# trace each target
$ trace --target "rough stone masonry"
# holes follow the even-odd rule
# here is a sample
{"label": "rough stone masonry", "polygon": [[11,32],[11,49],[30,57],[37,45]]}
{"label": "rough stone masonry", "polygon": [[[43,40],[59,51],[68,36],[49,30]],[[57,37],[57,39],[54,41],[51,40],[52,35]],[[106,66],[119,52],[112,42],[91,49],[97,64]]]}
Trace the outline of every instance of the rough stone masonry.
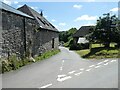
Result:
{"label": "rough stone masonry", "polygon": [[[2,7],[0,11],[2,15],[2,24],[1,29],[2,27],[0,34],[2,34],[1,41],[1,45],[0,49],[2,50],[2,56],[6,56],[5,57],[9,55],[15,54],[19,57],[24,57],[26,53],[31,53],[33,57],[36,55],[40,55],[45,52],[49,50],[56,49],[58,49],[59,38],[58,37],[58,32],[52,31],[53,30],[49,30],[42,28],[40,28],[38,23],[36,21],[34,17],[32,18],[20,15],[21,14],[17,14],[8,10],[4,10]],[[11,7],[9,6],[9,8],[13,8]]]}

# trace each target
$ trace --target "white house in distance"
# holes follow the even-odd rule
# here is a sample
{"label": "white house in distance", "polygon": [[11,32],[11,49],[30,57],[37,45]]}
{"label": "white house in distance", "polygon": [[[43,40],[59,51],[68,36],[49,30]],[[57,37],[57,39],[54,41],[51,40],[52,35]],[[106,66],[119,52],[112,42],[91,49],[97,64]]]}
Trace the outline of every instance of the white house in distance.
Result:
{"label": "white house in distance", "polygon": [[85,43],[90,42],[85,39],[85,37],[86,35],[90,33],[90,31],[95,27],[93,26],[82,26],[73,36],[74,40],[74,44],[81,43]]}

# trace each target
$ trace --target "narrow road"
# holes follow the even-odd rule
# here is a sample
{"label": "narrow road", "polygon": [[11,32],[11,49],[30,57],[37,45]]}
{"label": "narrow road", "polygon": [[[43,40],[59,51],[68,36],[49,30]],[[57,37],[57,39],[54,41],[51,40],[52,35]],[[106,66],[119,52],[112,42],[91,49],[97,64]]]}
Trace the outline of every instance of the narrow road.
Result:
{"label": "narrow road", "polygon": [[73,51],[68,50],[67,48],[61,47],[60,46],[61,51],[60,53],[46,60],[40,61],[42,62],[37,62],[33,64],[25,66],[18,70],[6,73],[2,75],[2,87],[5,88],[118,88],[118,59],[111,59],[91,60],[83,59],[77,54]]}

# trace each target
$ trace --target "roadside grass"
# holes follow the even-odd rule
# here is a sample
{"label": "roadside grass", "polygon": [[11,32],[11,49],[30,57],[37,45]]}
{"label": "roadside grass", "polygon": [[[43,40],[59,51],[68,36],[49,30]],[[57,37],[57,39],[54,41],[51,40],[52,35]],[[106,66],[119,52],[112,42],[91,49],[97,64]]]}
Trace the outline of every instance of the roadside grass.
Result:
{"label": "roadside grass", "polygon": [[[0,59],[1,60],[1,64],[0,65],[2,68],[0,69],[0,73],[9,72],[7,71],[15,70],[19,69],[19,68],[24,66],[27,65],[28,65],[33,63],[35,63],[28,58],[23,59],[25,60],[21,60],[16,57],[16,55],[13,55],[9,57],[9,60],[5,58],[4,59]],[[35,62],[47,59],[56,54],[60,52],[60,51],[61,50],[58,49],[54,50],[48,51],[39,56],[38,56],[34,58],[35,60]]]}
{"label": "roadside grass", "polygon": [[60,52],[60,50],[52,50],[44,53],[40,56],[35,57],[36,62],[37,61],[47,59],[56,54]]}
{"label": "roadside grass", "polygon": [[114,44],[112,43],[109,48],[105,48],[103,45],[97,44],[92,44],[92,49],[91,50],[89,49],[79,50],[75,51],[83,58],[92,59],[96,59],[109,58],[120,58],[120,49],[114,47]]}
{"label": "roadside grass", "polygon": [[[103,47],[105,46],[102,44],[92,44],[92,48]],[[115,43],[111,43],[110,46],[111,47],[115,47],[116,44]]]}
{"label": "roadside grass", "polygon": [[90,53],[90,50],[89,49],[85,49],[83,50],[77,50],[76,52],[82,57]]}

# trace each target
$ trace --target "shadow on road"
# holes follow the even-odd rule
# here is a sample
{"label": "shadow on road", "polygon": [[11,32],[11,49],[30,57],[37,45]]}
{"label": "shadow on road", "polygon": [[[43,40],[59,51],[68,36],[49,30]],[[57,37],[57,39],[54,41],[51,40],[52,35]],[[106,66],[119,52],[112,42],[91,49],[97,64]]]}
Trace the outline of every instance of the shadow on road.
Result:
{"label": "shadow on road", "polygon": [[[116,50],[118,48],[112,47],[107,48],[103,47],[95,47],[97,48],[92,48],[90,52],[87,54],[81,57],[86,58],[87,58],[93,55],[99,56],[100,55],[109,55],[109,53],[106,53],[109,52],[111,50]],[[105,50],[104,53],[100,51]],[[115,54],[117,53],[112,53]],[[106,52],[105,52],[105,51],[106,51]]]}

